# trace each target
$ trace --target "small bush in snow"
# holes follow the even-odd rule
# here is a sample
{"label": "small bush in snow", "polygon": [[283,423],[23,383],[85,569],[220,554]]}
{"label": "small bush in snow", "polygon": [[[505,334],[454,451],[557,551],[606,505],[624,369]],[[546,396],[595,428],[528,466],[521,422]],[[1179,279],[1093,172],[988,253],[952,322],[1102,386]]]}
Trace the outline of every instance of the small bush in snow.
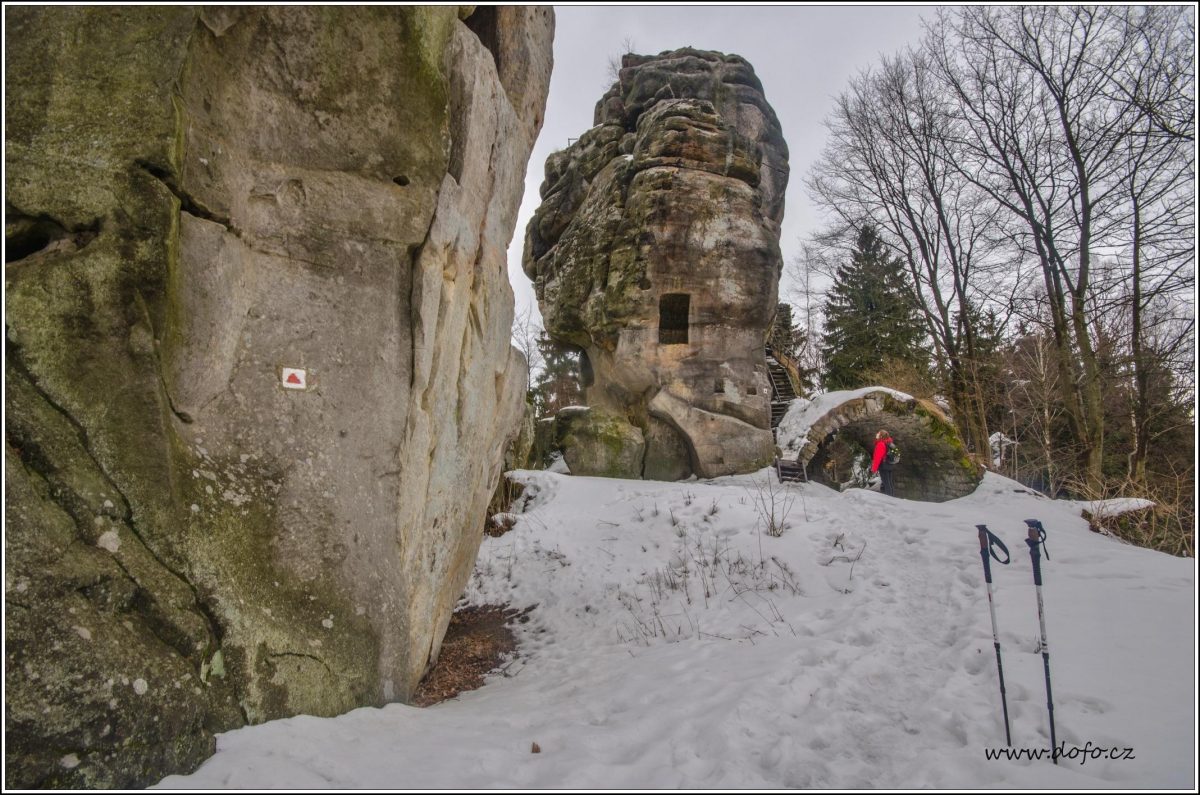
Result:
{"label": "small bush in snow", "polygon": [[681,525],[676,529],[681,541],[672,562],[643,575],[632,592],[619,592],[618,598],[629,614],[630,622],[618,626],[617,633],[622,642],[634,642],[644,645],[659,637],[672,641],[693,637],[734,638],[702,632],[699,617],[694,619],[689,608],[701,607],[706,609],[725,602],[738,602],[747,606],[764,621],[766,630],[747,626],[748,637],[772,633],[778,635],[780,628],[795,633],[771,597],[778,594],[803,595],[796,577],[787,565],[773,556],[756,561],[748,559],[723,539],[706,537],[703,532]]}
{"label": "small bush in snow", "polygon": [[769,474],[764,481],[754,480],[754,489],[749,495],[763,528],[769,536],[780,537],[788,526],[786,520],[794,505],[796,497],[785,485],[775,481]]}

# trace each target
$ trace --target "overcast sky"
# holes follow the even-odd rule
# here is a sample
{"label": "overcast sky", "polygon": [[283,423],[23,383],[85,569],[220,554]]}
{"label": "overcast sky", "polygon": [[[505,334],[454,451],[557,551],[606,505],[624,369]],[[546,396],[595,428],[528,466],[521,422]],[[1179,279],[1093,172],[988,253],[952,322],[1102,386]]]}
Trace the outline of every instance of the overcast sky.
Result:
{"label": "overcast sky", "polygon": [[509,269],[518,314],[536,303],[531,285],[520,267],[525,228],[539,202],[538,189],[543,179],[545,158],[592,126],[595,103],[612,84],[608,62],[625,51],[624,41],[631,40],[634,52],[652,54],[686,46],[741,55],[751,63],[763,85],[766,99],[776,109],[789,150],[791,171],[781,241],[785,264],[797,255],[801,241],[820,225],[820,218],[808,200],[801,181],[823,146],[825,131],[822,122],[830,110],[832,98],[843,90],[849,77],[877,61],[880,54],[891,54],[920,39],[920,14],[932,15],[932,6],[609,6],[557,6],[553,69],[544,126],[530,160],[523,203],[509,253]]}

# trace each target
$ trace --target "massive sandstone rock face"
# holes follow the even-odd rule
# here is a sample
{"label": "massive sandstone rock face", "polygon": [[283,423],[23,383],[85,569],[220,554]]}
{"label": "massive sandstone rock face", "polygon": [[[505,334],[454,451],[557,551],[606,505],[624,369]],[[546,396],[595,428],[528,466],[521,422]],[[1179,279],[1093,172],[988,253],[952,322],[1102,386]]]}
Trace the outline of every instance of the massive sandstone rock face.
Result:
{"label": "massive sandstone rock face", "polygon": [[[554,18],[547,8],[283,7],[6,8],[7,205],[6,209],[6,785],[15,786],[133,787],[194,766],[212,750],[212,731],[297,713],[325,715],[406,698],[435,654],[480,543],[483,511],[498,478],[503,448],[520,421],[526,365],[509,344],[513,304],[504,261],[548,87]],[[307,389],[282,389],[284,367],[307,370]]]}
{"label": "massive sandstone rock face", "polygon": [[[569,147],[548,157],[541,205],[527,228],[523,268],[534,283],[547,330],[554,338],[583,349],[590,419],[571,417],[573,437],[589,439],[586,447],[613,446],[599,471],[590,466],[591,455],[566,453],[573,473],[678,478],[694,473],[706,477],[753,470],[770,462],[774,449],[769,423],[770,387],[762,345],[775,308],[781,263],[779,232],[788,173],[787,151],[778,122],[749,63],[737,56],[686,49],[651,56],[626,55],[617,82],[596,106],[595,125]],[[614,464],[628,460],[623,439],[640,440],[645,452],[635,466]]]}

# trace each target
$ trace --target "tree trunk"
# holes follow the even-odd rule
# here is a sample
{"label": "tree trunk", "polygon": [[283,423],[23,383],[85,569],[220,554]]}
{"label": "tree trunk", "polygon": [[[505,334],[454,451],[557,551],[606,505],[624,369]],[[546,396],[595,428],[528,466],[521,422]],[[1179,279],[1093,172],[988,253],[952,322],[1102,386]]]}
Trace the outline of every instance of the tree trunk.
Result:
{"label": "tree trunk", "polygon": [[1146,484],[1146,462],[1148,451],[1149,380],[1142,344],[1142,296],[1141,273],[1141,210],[1136,192],[1133,192],[1132,200],[1133,228],[1132,263],[1132,308],[1131,349],[1135,383],[1135,393],[1132,408],[1134,447],[1130,463],[1129,477],[1136,483]]}

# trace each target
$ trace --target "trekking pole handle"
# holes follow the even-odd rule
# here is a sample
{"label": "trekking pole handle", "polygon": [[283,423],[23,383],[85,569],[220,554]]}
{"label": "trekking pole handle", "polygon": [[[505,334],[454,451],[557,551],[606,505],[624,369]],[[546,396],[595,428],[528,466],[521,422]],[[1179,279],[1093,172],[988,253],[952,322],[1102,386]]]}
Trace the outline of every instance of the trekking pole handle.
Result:
{"label": "trekking pole handle", "polygon": [[1037,529],[1031,526],[1028,531],[1028,537],[1026,541],[1030,551],[1035,585],[1038,589],[1040,606],[1040,589],[1042,585],[1042,581],[1039,550],[1042,540]]}
{"label": "trekking pole handle", "polygon": [[[991,557],[1003,565],[1007,565],[1010,561],[1010,554],[1008,549],[1001,539],[994,534],[984,525],[978,525],[981,554],[983,554],[986,562],[987,553],[990,553]],[[996,554],[996,547],[1003,551],[1005,556],[1003,560]]]}
{"label": "trekking pole handle", "polygon": [[1025,522],[1029,531],[1029,539],[1036,539],[1041,546],[1047,560],[1051,560],[1050,559],[1045,543],[1048,534],[1040,521],[1036,519],[1026,519]]}

